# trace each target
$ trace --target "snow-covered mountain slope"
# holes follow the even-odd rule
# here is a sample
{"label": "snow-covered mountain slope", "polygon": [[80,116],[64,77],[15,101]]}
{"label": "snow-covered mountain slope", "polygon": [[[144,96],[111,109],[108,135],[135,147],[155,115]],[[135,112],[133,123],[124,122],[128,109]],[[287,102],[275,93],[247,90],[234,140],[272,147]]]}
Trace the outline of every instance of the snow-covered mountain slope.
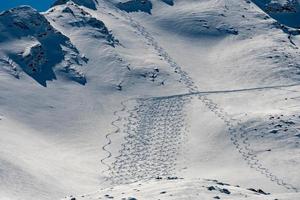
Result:
{"label": "snow-covered mountain slope", "polygon": [[[80,54],[78,50],[71,42],[68,37],[63,35],[52,27],[45,17],[36,11],[29,7],[20,7],[6,12],[2,13],[0,17],[1,33],[1,45],[2,47],[0,52],[1,62],[8,66],[5,68],[12,74],[17,77],[21,70],[30,76],[42,85],[46,87],[46,81],[52,80],[56,79],[56,74],[60,74],[64,77],[74,80],[84,85],[86,81],[81,71],[82,66],[87,62]],[[60,66],[55,69],[53,68],[59,64]]]}
{"label": "snow-covered mountain slope", "polygon": [[[298,29],[280,20],[259,6],[269,4],[240,0],[85,0],[59,1],[45,13],[39,13],[28,7],[20,7],[0,14],[0,158],[0,183],[0,197],[6,199],[59,199],[65,197],[69,199],[133,198],[142,199],[218,199],[299,199],[300,182],[298,169],[300,165],[299,142],[299,54],[300,38]],[[217,184],[224,181],[240,187]],[[271,194],[265,196],[258,188]],[[204,178],[220,180],[220,182],[209,181]]]}
{"label": "snow-covered mountain slope", "polygon": [[[283,82],[290,83],[299,80],[298,69],[299,59],[298,55],[299,51],[291,42],[288,34],[284,32],[278,27],[276,22],[270,18],[253,4],[250,4],[244,1],[176,1],[175,6],[165,6],[158,2],[157,7],[153,9],[152,15],[138,13],[134,14],[137,20],[146,25],[153,35],[158,34],[157,40],[161,44],[166,44],[167,51],[174,57],[172,53],[176,54],[180,51],[181,56],[177,58],[177,62],[182,65],[187,67],[186,70],[198,84],[204,90],[212,89],[250,87],[255,87],[258,85],[277,85]],[[191,58],[185,54],[193,55],[193,59],[189,59]],[[201,73],[202,79],[197,78]],[[212,73],[217,71],[220,73]]]}
{"label": "snow-covered mountain slope", "polygon": [[145,200],[156,199],[177,200],[186,199],[201,199],[205,200],[218,199],[229,199],[233,200],[237,199],[239,200],[243,199],[252,200],[272,200],[277,199],[288,200],[297,199],[298,196],[293,194],[288,194],[272,195],[260,189],[256,189],[252,188],[244,189],[239,186],[233,186],[227,183],[224,183],[217,180],[205,180],[197,179],[188,181],[180,179],[169,178],[165,180],[157,180],[146,182],[148,183],[141,182],[109,188],[99,190],[95,193],[73,197],[72,195],[64,199],[95,199],[115,199],[134,200],[141,199]]}

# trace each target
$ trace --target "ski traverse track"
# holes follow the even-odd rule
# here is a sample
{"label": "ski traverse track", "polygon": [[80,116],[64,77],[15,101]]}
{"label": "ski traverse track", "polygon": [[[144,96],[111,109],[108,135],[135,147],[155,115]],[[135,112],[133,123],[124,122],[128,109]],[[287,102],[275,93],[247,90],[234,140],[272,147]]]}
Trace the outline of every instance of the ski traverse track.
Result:
{"label": "ski traverse track", "polygon": [[[146,99],[136,99],[138,105],[136,109],[128,112],[129,116],[127,120],[125,142],[122,146],[120,154],[112,164],[112,166],[106,164],[109,169],[111,182],[115,184],[121,184],[134,182],[142,180],[147,180],[159,177],[167,177],[172,176],[175,169],[177,155],[182,145],[182,138],[185,133],[183,108],[185,104],[189,102],[194,95],[212,112],[225,123],[232,143],[236,149],[249,166],[257,171],[276,184],[294,192],[299,192],[299,189],[278,177],[267,168],[262,165],[261,162],[254,153],[250,146],[242,120],[233,118],[217,104],[207,97],[210,93],[202,93],[195,84],[192,79],[156,41],[144,27],[127,14],[104,0],[101,5],[104,10],[113,10],[127,20],[153,47],[157,52],[169,65],[174,71],[180,75],[180,81],[188,88],[189,94],[176,95],[168,97],[154,97]],[[101,161],[103,162],[113,155],[106,149],[111,143],[109,136],[120,131],[119,127],[115,125],[118,119],[110,124],[117,129],[112,133],[106,135],[108,142],[103,148],[110,155]],[[271,89],[274,87],[266,87],[265,89]],[[255,91],[261,88],[254,88]]]}

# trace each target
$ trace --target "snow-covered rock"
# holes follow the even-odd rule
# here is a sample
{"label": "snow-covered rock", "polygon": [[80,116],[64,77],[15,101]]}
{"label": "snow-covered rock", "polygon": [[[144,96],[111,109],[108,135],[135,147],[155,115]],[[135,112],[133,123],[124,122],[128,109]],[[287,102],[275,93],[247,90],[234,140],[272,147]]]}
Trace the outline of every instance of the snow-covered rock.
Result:
{"label": "snow-covered rock", "polygon": [[290,26],[295,28],[299,28],[300,26],[300,2],[297,0],[267,0],[253,0],[256,4],[264,10],[271,16],[277,20],[281,23],[285,25]]}
{"label": "snow-covered rock", "polygon": [[78,32],[84,33],[86,37],[90,36],[96,39],[105,39],[108,44],[115,46],[118,42],[102,21],[93,17],[92,15],[81,8],[78,5],[71,2],[67,2],[67,3],[60,6],[56,6],[56,7],[51,9],[46,13],[46,17],[51,21],[51,23],[57,26],[61,26],[65,29],[69,29],[73,32],[77,31]]}
{"label": "snow-covered rock", "polygon": [[64,4],[71,1],[77,4],[78,5],[84,6],[88,8],[93,9],[95,10],[98,4],[98,0],[57,0],[53,5],[53,6],[60,5]]}
{"label": "snow-covered rock", "polygon": [[280,1],[276,0],[272,0],[271,2],[266,5],[266,9],[270,12],[275,13],[277,12],[282,13],[290,13],[297,12],[297,4],[298,4],[297,0],[286,0]]}
{"label": "snow-covered rock", "polygon": [[[1,36],[1,47],[0,54],[3,60],[12,60],[16,65],[15,70],[23,71],[34,79],[43,86],[47,86],[47,81],[56,80],[56,71],[66,71],[61,76],[69,76],[70,79],[73,79],[82,84],[86,82],[84,76],[80,71],[81,66],[85,63],[78,50],[65,35],[53,28],[45,17],[30,7],[24,6],[7,11],[1,14],[0,18]],[[70,68],[72,72],[69,71]]]}

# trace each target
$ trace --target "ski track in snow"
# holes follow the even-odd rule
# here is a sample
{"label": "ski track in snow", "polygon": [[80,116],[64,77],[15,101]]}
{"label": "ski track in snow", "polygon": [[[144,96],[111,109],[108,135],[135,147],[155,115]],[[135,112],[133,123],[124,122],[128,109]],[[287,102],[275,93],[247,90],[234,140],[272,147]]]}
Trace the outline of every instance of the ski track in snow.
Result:
{"label": "ski track in snow", "polygon": [[249,139],[246,135],[246,128],[240,119],[234,119],[226,112],[210,99],[205,96],[199,96],[198,98],[213,112],[214,112],[216,116],[223,120],[227,127],[230,135],[230,139],[235,147],[242,156],[249,166],[265,176],[271,181],[287,189],[295,192],[299,192],[298,188],[278,177],[267,168],[262,165],[260,161],[254,153],[254,151],[250,148]]}
{"label": "ski track in snow", "polygon": [[125,102],[121,102],[122,108],[121,110],[117,111],[116,110],[113,114],[116,118],[115,120],[111,122],[111,126],[115,128],[115,130],[107,134],[106,133],[105,139],[106,137],[107,142],[102,148],[103,151],[107,152],[107,157],[101,159],[101,163],[107,167],[107,170],[104,170],[103,173],[104,173],[111,170],[111,166],[107,163],[106,164],[106,160],[112,157],[112,153],[106,148],[111,145],[112,141],[110,138],[113,134],[115,134],[119,133],[121,129],[120,128],[120,127],[116,124],[122,120],[121,116],[120,116],[117,114],[123,112],[127,109],[126,108]]}
{"label": "ski track in snow", "polygon": [[129,111],[129,116],[127,120],[125,131],[126,135],[120,154],[115,160],[110,174],[112,183],[119,184],[131,183],[141,180],[147,180],[159,177],[172,177],[176,164],[176,159],[181,147],[185,131],[184,124],[184,117],[183,110],[185,103],[190,99],[185,97],[179,98],[143,100],[139,98],[137,109],[136,111]]}
{"label": "ski track in snow", "polygon": [[[226,124],[229,133],[231,142],[249,166],[257,171],[276,184],[294,192],[299,192],[299,189],[278,177],[268,169],[262,165],[257,157],[251,148],[245,133],[245,128],[242,124],[242,120],[233,118],[217,104],[207,97],[207,95],[214,92],[200,92],[190,76],[185,72],[181,68],[167,52],[161,47],[144,27],[124,12],[105,2],[103,3],[104,10],[112,9],[126,19],[153,47],[157,52],[180,76],[180,81],[188,88],[189,94],[176,95],[168,97],[154,97],[146,99],[135,99],[138,103],[137,110],[128,111],[130,115],[127,121],[125,141],[120,152],[112,166],[106,164],[109,168],[111,182],[117,184],[128,183],[160,177],[165,177],[172,176],[176,165],[176,158],[180,148],[184,131],[184,119],[183,108],[185,104],[189,102],[190,98],[186,98],[194,95],[212,112]],[[290,85],[286,86],[273,86],[261,88],[221,91],[215,91],[214,93],[236,92],[267,89],[273,89],[277,87],[287,87],[295,85]],[[108,143],[102,148],[109,153],[108,159],[113,155],[105,148],[110,145],[111,141],[109,137],[111,133],[106,136]],[[119,118],[111,124],[117,129],[113,133],[117,133],[121,130],[114,124]]]}

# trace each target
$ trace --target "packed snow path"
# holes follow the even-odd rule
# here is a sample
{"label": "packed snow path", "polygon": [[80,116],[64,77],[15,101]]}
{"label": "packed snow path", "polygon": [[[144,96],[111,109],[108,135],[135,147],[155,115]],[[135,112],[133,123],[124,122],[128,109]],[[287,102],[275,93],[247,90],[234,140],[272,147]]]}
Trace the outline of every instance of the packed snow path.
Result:
{"label": "packed snow path", "polygon": [[[184,131],[184,120],[182,110],[184,103],[175,104],[188,97],[196,95],[201,102],[205,105],[219,118],[224,122],[227,127],[229,133],[230,139],[237,150],[250,167],[254,169],[266,177],[271,181],[291,191],[298,192],[298,188],[278,177],[268,169],[262,165],[257,157],[250,148],[245,132],[242,120],[234,118],[220,107],[213,100],[202,94],[191,78],[176,62],[155,40],[147,30],[140,24],[127,14],[104,1],[102,5],[105,10],[113,10],[120,15],[129,21],[132,26],[138,31],[157,52],[169,65],[174,71],[180,75],[180,80],[187,88],[190,94],[182,95],[175,95],[170,98],[157,97],[142,103],[138,100],[139,104],[137,110],[137,114],[131,113],[128,121],[125,140],[126,142],[122,144],[123,148],[110,169],[111,177],[113,183],[128,183],[163,176],[170,176],[175,168],[176,158],[176,152],[178,152],[181,137]],[[285,86],[271,86],[263,88],[253,88],[252,90],[271,89],[278,87],[287,87]],[[234,91],[229,90],[223,92],[240,92],[251,89],[242,89]],[[119,126],[115,132],[119,132]],[[112,153],[108,152],[110,158]],[[108,146],[111,142],[108,137],[109,142]],[[216,93],[223,93],[219,91]]]}

